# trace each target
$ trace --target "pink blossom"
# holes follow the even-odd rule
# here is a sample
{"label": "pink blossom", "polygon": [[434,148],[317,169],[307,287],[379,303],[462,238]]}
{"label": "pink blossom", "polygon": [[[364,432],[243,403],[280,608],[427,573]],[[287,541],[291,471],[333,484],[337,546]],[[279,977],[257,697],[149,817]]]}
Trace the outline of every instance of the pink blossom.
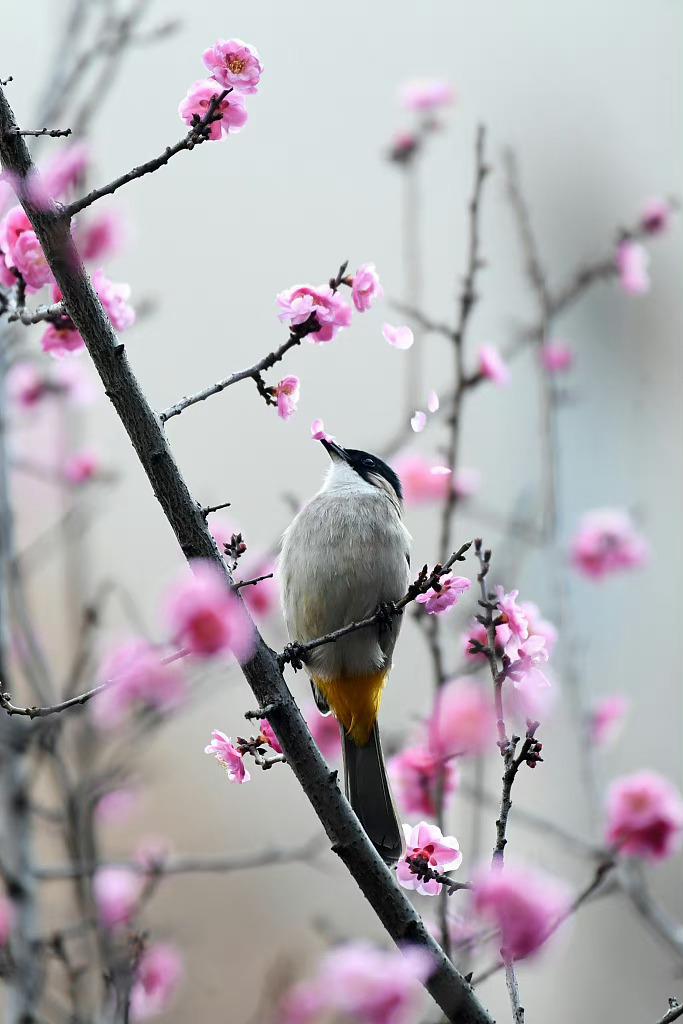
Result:
{"label": "pink blossom", "polygon": [[517,604],[518,590],[514,590],[506,593],[500,584],[495,589],[497,603],[500,616],[514,638],[521,641],[526,640],[529,635],[528,620],[521,605]]}
{"label": "pink blossom", "polygon": [[131,1019],[135,1021],[146,1020],[166,1011],[174,998],[183,976],[183,963],[181,955],[173,946],[162,943],[150,945],[143,953],[137,965],[130,998]]}
{"label": "pink blossom", "polygon": [[569,893],[564,885],[556,880],[538,872],[511,866],[507,864],[503,867],[486,868],[476,873],[473,882],[473,905],[476,913],[494,924],[500,931],[501,954],[507,959],[519,960],[536,953],[543,945],[570,909]]}
{"label": "pink blossom", "polygon": [[509,384],[510,380],[510,372],[497,349],[493,346],[489,345],[483,345],[479,351],[479,371],[481,375],[499,386],[505,386]]}
{"label": "pink blossom", "polygon": [[232,39],[228,41],[220,40],[205,51],[202,58],[205,66],[211,73],[214,79],[224,88],[232,88],[236,93],[249,94],[256,94],[263,69],[259,55],[254,47],[238,39]]}
{"label": "pink blossom", "polygon": [[[208,125],[208,138],[214,142],[225,136],[238,133],[246,123],[248,116],[243,97],[233,91],[217,104],[215,113],[221,116]],[[186,96],[179,105],[178,112],[182,120],[188,125],[192,126],[196,118],[200,120],[206,116],[212,100],[225,90],[213,79],[203,79],[194,82],[189,88]]]}
{"label": "pink blossom", "polygon": [[410,327],[404,325],[400,326],[395,326],[388,323],[384,323],[382,329],[382,333],[386,341],[393,347],[399,350],[406,350],[412,347],[414,340],[413,332]]}
{"label": "pink blossom", "polygon": [[451,836],[443,836],[438,826],[422,821],[414,827],[403,823],[403,828],[407,851],[397,864],[397,880],[401,886],[424,895],[437,895],[441,892],[442,884],[433,879],[425,881],[420,879],[410,869],[408,859],[423,862],[435,871],[440,872],[457,869],[462,861],[462,856],[457,839]]}
{"label": "pink blossom", "polygon": [[114,283],[105,276],[103,270],[99,269],[94,274],[92,280],[93,285],[107,314],[114,328],[118,331],[124,331],[133,325],[135,321],[135,312],[128,302],[132,288],[127,283]]}
{"label": "pink blossom", "polygon": [[167,599],[166,616],[174,639],[197,657],[208,658],[230,651],[242,663],[248,659],[253,651],[255,638],[253,627],[240,601],[230,590],[219,569],[208,561],[194,560],[192,564],[193,574],[184,577],[174,585]]}
{"label": "pink blossom", "polygon": [[6,387],[9,400],[26,409],[34,407],[49,391],[48,383],[44,375],[38,369],[34,363],[28,362],[21,362],[13,364],[7,375]]}
{"label": "pink blossom", "polygon": [[417,596],[416,601],[424,606],[428,614],[440,614],[455,606],[466,591],[471,588],[471,581],[463,577],[449,575],[441,578],[439,582],[434,588],[430,588],[426,593]]}
{"label": "pink blossom", "polygon": [[311,424],[311,436],[313,440],[320,441],[324,440],[328,441],[332,441],[334,440],[333,436],[325,431],[323,421],[320,419],[314,419]]}
{"label": "pink blossom", "polygon": [[94,814],[98,825],[120,825],[126,822],[135,809],[139,802],[139,795],[134,789],[122,787],[104,794],[97,802],[94,809]]}
{"label": "pink blossom", "polygon": [[466,678],[457,678],[448,682],[438,690],[429,726],[429,745],[442,759],[462,754],[479,754],[495,745],[495,717],[488,690],[481,685]]}
{"label": "pink blossom", "polygon": [[87,225],[80,226],[77,233],[77,244],[82,259],[86,261],[99,261],[107,259],[113,255],[120,249],[124,234],[122,221],[120,215],[111,210],[100,212],[91,219]]}
{"label": "pink blossom", "polygon": [[42,173],[42,182],[46,193],[55,198],[62,198],[72,186],[80,185],[83,181],[90,162],[89,148],[85,142],[76,142],[59,149],[46,166]]}
{"label": "pink blossom", "polygon": [[100,457],[93,451],[82,451],[71,456],[66,460],[62,468],[62,475],[64,480],[71,485],[78,486],[91,481],[98,476],[101,466]]}
{"label": "pink blossom", "polygon": [[421,985],[431,974],[434,966],[430,954],[422,948],[406,946],[400,951],[379,951],[363,941],[333,948],[323,958],[317,976],[294,986],[286,996],[278,1016],[279,1024],[311,1024],[329,1016],[358,1024],[414,1024],[424,1000]]}
{"label": "pink blossom", "polygon": [[550,622],[543,618],[539,608],[534,602],[526,601],[519,604],[522,614],[526,617],[529,636],[539,636],[543,638],[545,642],[545,646],[549,656],[552,655],[553,650],[557,641],[558,635],[556,627]]}
{"label": "pink blossom", "polygon": [[309,285],[298,285],[280,292],[275,299],[280,309],[278,316],[281,321],[296,326],[306,322],[314,314],[321,328],[307,336],[313,341],[323,343],[331,341],[341,328],[347,327],[351,324],[352,312],[351,308],[339,295],[326,285],[316,287]]}
{"label": "pink blossom", "polygon": [[102,729],[113,729],[120,725],[137,709],[152,709],[161,713],[173,710],[182,702],[186,693],[185,682],[177,666],[163,661],[158,650],[146,641],[134,639],[126,641],[112,649],[101,663],[99,677],[110,684],[92,701],[92,711],[96,725]]}
{"label": "pink blossom", "polygon": [[260,722],[260,731],[264,741],[266,743],[278,754],[283,753],[282,748],[272,727],[266,719],[262,719]]}
{"label": "pink blossom", "polygon": [[622,694],[613,694],[601,699],[595,704],[590,714],[588,725],[588,731],[590,738],[595,745],[599,747],[611,745],[618,736],[623,725],[624,719],[630,708],[631,701]]}
{"label": "pink blossom", "polygon": [[0,948],[6,946],[9,940],[14,920],[14,911],[12,903],[4,894],[0,894]]}
{"label": "pink blossom", "polygon": [[315,704],[311,703],[302,709],[308,728],[322,755],[328,760],[338,759],[341,754],[341,746],[340,727],[335,717],[330,714],[323,716]]}
{"label": "pink blossom", "polygon": [[488,636],[486,627],[474,619],[466,632],[462,634],[461,638],[463,651],[466,659],[473,664],[485,664],[487,660],[486,655],[475,651],[472,648],[471,641],[473,640],[484,646],[488,646]]}
{"label": "pink blossom", "polygon": [[585,514],[581,521],[579,531],[572,542],[571,553],[574,566],[590,579],[599,579],[616,572],[643,566],[647,556],[647,546],[643,538],[637,533],[627,512],[617,509],[598,509]]}
{"label": "pink blossom", "polygon": [[540,357],[543,367],[550,373],[559,373],[568,371],[573,366],[574,355],[572,350],[567,343],[557,339],[551,339],[540,348]]}
{"label": "pink blossom", "polygon": [[144,883],[142,877],[128,868],[104,867],[97,870],[93,878],[93,894],[100,919],[105,928],[111,929],[130,924],[136,912]]}
{"label": "pink blossom", "polygon": [[436,797],[437,783],[440,776],[443,789],[444,803],[448,804],[448,798],[456,791],[459,779],[456,764],[451,760],[444,760],[425,746],[413,746],[405,749],[391,758],[388,766],[400,806],[407,815],[422,815],[433,818],[436,813]]}
{"label": "pink blossom", "polygon": [[240,784],[250,781],[250,774],[245,765],[244,758],[228,736],[219,730],[212,730],[210,745],[205,746],[205,753],[213,755],[221,766],[225,768],[229,781]]}
{"label": "pink blossom", "polygon": [[5,257],[1,248],[0,251],[0,286],[8,289],[14,287],[17,283],[17,278],[13,270],[8,267],[5,261]]}
{"label": "pink blossom", "polygon": [[522,642],[516,641],[509,641],[505,652],[513,659],[507,671],[507,678],[511,679],[517,689],[525,686],[534,686],[542,688],[549,688],[551,684],[540,667],[548,661],[548,652],[545,644],[545,640],[542,636],[534,635]]}
{"label": "pink blossom", "polygon": [[451,485],[448,475],[434,472],[439,467],[433,462],[420,455],[402,455],[396,460],[395,468],[401,480],[404,493],[404,499],[407,505],[415,505],[445,499]]}
{"label": "pink blossom", "polygon": [[426,415],[423,411],[417,410],[414,414],[410,421],[412,430],[416,433],[422,432],[425,428],[427,419]]}
{"label": "pink blossom", "polygon": [[683,801],[679,792],[667,779],[655,772],[646,770],[617,779],[610,787],[607,797],[607,812],[606,841],[624,855],[651,861],[664,860],[680,848],[683,835]]}
{"label": "pink blossom", "polygon": [[73,328],[63,328],[50,324],[41,339],[41,346],[43,350],[57,359],[61,359],[68,355],[85,350],[85,343],[79,332]]}
{"label": "pink blossom", "polygon": [[430,113],[440,108],[451,104],[455,98],[454,88],[447,82],[437,79],[424,79],[407,82],[401,89],[401,102],[406,109],[423,113]]}
{"label": "pink blossom", "polygon": [[659,234],[665,232],[668,228],[672,219],[673,211],[670,203],[660,198],[653,198],[646,203],[642,211],[640,223],[643,230],[652,235]]}
{"label": "pink blossom", "polygon": [[295,413],[300,395],[300,386],[299,378],[295,376],[288,376],[279,381],[276,387],[276,397],[278,413],[281,419],[288,420]]}
{"label": "pink blossom", "polygon": [[27,230],[20,234],[12,250],[12,257],[16,268],[21,274],[26,284],[28,291],[36,291],[53,280],[52,274],[37,236],[33,230]]}
{"label": "pink blossom", "polygon": [[525,729],[527,720],[547,722],[552,713],[558,697],[558,692],[546,675],[540,670],[521,675],[517,680],[506,679],[503,684],[503,697],[505,712],[516,724],[518,728]]}
{"label": "pink blossom", "polygon": [[0,249],[2,249],[7,267],[14,267],[14,249],[19,238],[22,234],[33,230],[32,225],[22,206],[16,205],[8,210],[0,223]]}
{"label": "pink blossom", "polygon": [[429,412],[433,414],[439,409],[440,405],[439,396],[435,390],[431,389],[428,393],[427,400],[427,408]]}
{"label": "pink blossom", "polygon": [[242,564],[242,574],[244,579],[254,578],[272,573],[272,577],[241,589],[241,596],[252,614],[259,618],[264,618],[272,613],[278,605],[279,597],[279,587],[277,579],[275,578],[276,566],[274,562],[268,558],[261,557],[257,559],[248,557]]}
{"label": "pink blossom", "polygon": [[454,493],[458,498],[463,499],[471,497],[479,490],[481,481],[481,474],[478,469],[469,467],[458,467],[453,475],[452,485]]}
{"label": "pink blossom", "polygon": [[650,282],[648,270],[649,256],[646,249],[639,243],[628,240],[619,243],[616,256],[616,263],[622,288],[629,294],[638,295],[648,292],[650,287]]}
{"label": "pink blossom", "polygon": [[354,305],[359,312],[364,312],[371,308],[375,301],[383,296],[383,290],[379,280],[374,263],[363,263],[356,271],[353,277],[352,288],[352,296]]}

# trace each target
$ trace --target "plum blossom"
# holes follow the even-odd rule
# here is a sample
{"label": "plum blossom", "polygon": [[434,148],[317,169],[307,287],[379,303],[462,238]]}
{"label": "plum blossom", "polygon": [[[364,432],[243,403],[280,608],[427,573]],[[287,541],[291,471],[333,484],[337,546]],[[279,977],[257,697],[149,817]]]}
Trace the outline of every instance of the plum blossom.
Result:
{"label": "plum blossom", "polygon": [[551,339],[542,346],[539,353],[541,362],[544,369],[550,373],[560,373],[568,371],[573,365],[574,357],[574,353],[568,344],[558,339]]}
{"label": "plum blossom", "polygon": [[477,754],[489,749],[495,741],[495,717],[488,691],[478,684],[466,678],[456,678],[446,683],[438,692],[429,725],[429,747],[444,759],[461,754]]}
{"label": "plum blossom", "polygon": [[68,192],[71,187],[81,184],[90,164],[90,155],[89,148],[86,143],[81,141],[60,148],[48,163],[42,172],[42,183],[46,193],[54,198],[61,198]]}
{"label": "plum blossom", "polygon": [[396,460],[395,468],[401,480],[404,493],[404,499],[407,505],[414,505],[443,500],[448,494],[451,484],[448,474],[436,472],[440,467],[419,454],[401,456]]}
{"label": "plum blossom", "polygon": [[405,945],[401,951],[385,951],[376,949],[363,941],[332,948],[323,958],[316,977],[296,984],[285,997],[278,1016],[279,1024],[311,1024],[329,1016],[358,1024],[413,1024],[423,1004],[421,985],[431,974],[434,966],[430,955],[425,949]]}
{"label": "plum blossom", "polygon": [[516,640],[525,641],[529,635],[528,620],[522,608],[517,602],[519,591],[515,590],[506,593],[502,586],[498,585],[495,590],[497,604],[502,622],[507,627],[510,636]]}
{"label": "plum blossom", "polygon": [[382,333],[386,341],[393,347],[399,350],[406,350],[412,347],[414,340],[413,331],[407,325],[395,326],[388,323],[384,323],[382,329]]}
{"label": "plum blossom", "polygon": [[210,745],[205,746],[205,753],[213,755],[221,766],[225,768],[229,781],[240,784],[250,781],[250,773],[246,768],[243,756],[233,744],[229,736],[218,730],[212,730]]}
{"label": "plum blossom", "polygon": [[117,727],[137,709],[152,709],[158,712],[168,712],[177,707],[185,697],[186,687],[184,679],[176,665],[164,662],[156,648],[142,639],[127,640],[111,650],[100,666],[100,677],[110,684],[93,699],[91,707],[96,725],[102,729],[112,729]]}
{"label": "plum blossom", "polygon": [[4,894],[0,894],[0,948],[6,946],[9,940],[14,920],[14,912],[12,903]]}
{"label": "plum blossom", "polygon": [[624,291],[632,295],[639,295],[648,292],[650,287],[650,280],[648,271],[649,255],[646,249],[639,243],[629,240],[625,240],[619,244],[616,256],[616,263],[621,285]]}
{"label": "plum blossom", "polygon": [[283,420],[288,420],[295,413],[300,395],[300,382],[298,376],[288,376],[279,381],[275,390],[278,414]]}
{"label": "plum blossom", "polygon": [[593,743],[598,747],[604,747],[612,744],[618,736],[621,731],[625,717],[629,710],[631,701],[622,694],[613,694],[603,698],[595,704],[590,713],[588,721],[588,734]]}
{"label": "plum blossom", "polygon": [[360,312],[368,311],[376,300],[383,296],[383,290],[376,271],[374,263],[364,263],[358,268],[353,276],[352,289],[352,297],[355,308]]}
{"label": "plum blossom", "polygon": [[547,652],[549,656],[552,655],[558,636],[557,630],[553,623],[543,618],[539,608],[534,602],[526,601],[519,604],[522,614],[526,617],[529,636],[540,636],[544,639]]}
{"label": "plum blossom", "polygon": [[644,564],[648,551],[645,541],[637,532],[627,512],[619,509],[597,509],[585,514],[581,521],[579,531],[572,541],[571,554],[573,565],[587,577],[597,580],[619,571],[640,567]]}
{"label": "plum blossom", "polygon": [[[246,123],[248,116],[243,97],[238,93],[232,92],[218,103],[215,113],[220,116],[208,125],[208,138],[216,142],[229,134],[237,134]],[[180,103],[178,109],[179,116],[187,125],[192,126],[196,118],[203,119],[207,114],[211,102],[223,92],[224,88],[213,79],[209,78],[196,81],[189,87],[186,97]]]}
{"label": "plum blossom", "polygon": [[59,327],[54,324],[50,324],[41,338],[41,346],[44,352],[48,353],[55,358],[60,359],[84,350],[86,345],[79,332],[74,327]]}
{"label": "plum blossom", "polygon": [[93,285],[107,314],[114,328],[118,331],[124,331],[133,325],[135,321],[135,312],[128,302],[132,288],[127,283],[114,283],[106,277],[103,270],[99,269],[94,274],[92,280]]}
{"label": "plum blossom", "polygon": [[511,645],[509,641],[506,651],[513,659],[506,673],[507,678],[513,681],[515,688],[519,689],[525,686],[534,686],[538,688],[548,688],[552,685],[540,667],[548,661],[548,654],[544,637],[535,634],[522,642],[514,641],[515,654],[510,655]]}
{"label": "plum blossom", "polygon": [[254,47],[238,39],[233,39],[226,41],[220,40],[204,51],[202,59],[205,66],[210,72],[215,80],[224,88],[231,88],[235,93],[252,94],[257,92],[263,69],[259,55]]}
{"label": "plum blossom", "polygon": [[136,1021],[146,1020],[166,1011],[174,998],[183,976],[183,963],[181,955],[173,946],[163,943],[158,943],[150,946],[144,951],[137,965],[130,997],[131,1020]]}
{"label": "plum blossom", "polygon": [[416,433],[419,433],[423,431],[426,425],[427,417],[423,411],[417,410],[412,417],[410,422],[412,430]]}
{"label": "plum blossom", "polygon": [[483,345],[479,350],[479,371],[481,375],[499,386],[505,386],[509,384],[510,380],[510,371],[496,348],[490,345]]}
{"label": "plum blossom", "polygon": [[339,330],[350,325],[352,316],[351,307],[334,291],[327,284],[316,287],[306,284],[292,287],[284,290],[277,295],[276,300],[279,307],[278,318],[294,327],[304,323],[314,314],[321,327],[307,336],[314,342],[325,343],[333,340]]}
{"label": "plum blossom", "polygon": [[671,204],[665,200],[660,198],[653,198],[646,203],[641,214],[640,224],[642,229],[649,234],[653,235],[662,233],[666,231],[670,225],[673,214],[673,210]]}
{"label": "plum blossom", "polygon": [[242,664],[250,657],[254,646],[254,632],[253,627],[240,601],[230,590],[219,569],[208,561],[194,560],[191,564],[193,572],[176,583],[168,595],[166,606],[166,619],[170,627],[173,638],[197,657],[208,658],[231,651]]}
{"label": "plum blossom", "polygon": [[260,732],[264,742],[268,744],[275,752],[279,754],[283,753],[282,748],[272,727],[266,718],[260,721]]}
{"label": "plum blossom", "polygon": [[426,612],[430,614],[440,614],[455,606],[465,592],[471,588],[471,581],[464,577],[449,575],[440,579],[439,583],[425,593],[416,597],[417,603],[423,604]]}
{"label": "plum blossom", "polygon": [[27,290],[31,292],[36,291],[53,280],[53,276],[37,236],[33,230],[26,230],[19,235],[12,249],[12,257],[16,268],[20,273],[26,283]]}
{"label": "plum blossom", "polygon": [[93,878],[93,893],[99,917],[105,928],[112,929],[129,924],[135,915],[144,882],[142,877],[132,870],[127,868],[105,867],[98,869]]}
{"label": "plum blossom", "polygon": [[456,764],[451,760],[445,760],[425,745],[417,745],[405,749],[391,758],[388,765],[399,803],[407,815],[423,815],[427,817],[434,817],[436,813],[436,800],[437,782],[441,780],[444,804],[448,804],[448,798],[456,791],[459,779]]}
{"label": "plum blossom", "polygon": [[320,441],[324,440],[330,442],[334,440],[333,436],[325,431],[322,419],[314,419],[311,424],[311,436],[313,440]]}
{"label": "plum blossom", "polygon": [[[474,620],[466,631],[462,634],[461,639],[464,656],[471,664],[485,664],[487,660],[486,655],[473,649],[472,645],[472,641],[483,646],[488,646],[488,636],[486,626]],[[495,632],[498,635],[499,626]]]}
{"label": "plum blossom", "polygon": [[64,463],[62,470],[63,479],[68,483],[74,486],[79,486],[89,482],[96,478],[101,468],[101,461],[96,452],[89,450],[84,450],[70,456]]}
{"label": "plum blossom", "polygon": [[499,928],[501,952],[506,959],[520,960],[537,952],[569,911],[570,899],[568,891],[562,883],[544,874],[507,864],[503,867],[486,868],[477,872],[473,880],[473,904],[475,913]]}
{"label": "plum blossom", "polygon": [[330,714],[324,716],[313,702],[302,709],[304,716],[311,734],[321,753],[328,760],[338,759],[341,753],[341,744],[340,727],[335,717]]}
{"label": "plum blossom", "polygon": [[443,107],[451,104],[455,98],[454,88],[447,82],[439,79],[425,79],[407,82],[402,88],[400,95],[402,104],[406,109],[422,113],[431,113]]}
{"label": "plum blossom", "polygon": [[275,576],[276,564],[262,555],[259,559],[247,558],[242,564],[243,579],[247,579],[274,574],[269,578],[261,580],[257,583],[241,589],[241,595],[245,603],[253,615],[260,618],[264,618],[273,612],[278,605],[279,595],[279,585]]}
{"label": "plum blossom", "polygon": [[7,267],[14,267],[14,248],[19,238],[23,233],[32,231],[32,225],[22,206],[16,205],[8,210],[0,223],[0,249],[2,249]]}
{"label": "plum blossom", "polygon": [[650,861],[658,861],[668,858],[680,848],[683,837],[683,800],[680,793],[666,778],[655,772],[645,770],[616,780],[611,784],[607,797],[606,841],[623,855]]}
{"label": "plum blossom", "polygon": [[44,374],[40,372],[35,364],[31,362],[18,362],[13,364],[7,374],[6,384],[8,399],[25,409],[33,408],[49,391],[49,386]]}
{"label": "plum blossom", "polygon": [[76,237],[79,253],[84,261],[101,261],[112,256],[120,249],[124,234],[123,224],[120,215],[112,210],[99,212],[85,225],[79,226]]}
{"label": "plum blossom", "polygon": [[425,880],[419,879],[415,873],[411,871],[409,861],[421,862],[438,872],[458,869],[462,860],[462,856],[457,839],[451,836],[443,836],[439,827],[423,821],[413,827],[403,823],[403,828],[407,851],[397,864],[397,880],[402,887],[426,895],[437,895],[441,892],[442,884],[434,879]]}

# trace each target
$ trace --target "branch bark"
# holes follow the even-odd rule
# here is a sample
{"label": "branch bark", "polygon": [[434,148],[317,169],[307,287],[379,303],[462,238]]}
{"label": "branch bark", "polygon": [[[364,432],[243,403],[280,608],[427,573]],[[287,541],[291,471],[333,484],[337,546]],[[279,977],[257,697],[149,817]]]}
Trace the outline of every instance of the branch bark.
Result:
{"label": "branch bark", "polygon": [[[286,684],[275,655],[256,630],[256,651],[241,668],[260,706],[272,705],[269,718],[291,767],[325,829],[334,850],[347,867],[393,940],[413,943],[430,951],[435,968],[425,985],[451,1024],[492,1024],[492,1019],[465,980],[443,953],[369,841],[353,811],[339,790],[336,772],[331,772],[320,754]],[[229,585],[233,581],[209,531],[200,504],[193,498],[168,445],[160,421],[148,403],[129,364],[124,346],[118,339],[81,264],[69,232],[68,221],[54,209],[36,210],[23,190],[19,198],[30,219],[64,297],[65,306],[81,334],[95,366],[186,558],[205,558],[219,568]],[[13,132],[17,125],[4,93],[0,88],[0,156],[4,168],[22,180],[34,169],[24,139]]]}

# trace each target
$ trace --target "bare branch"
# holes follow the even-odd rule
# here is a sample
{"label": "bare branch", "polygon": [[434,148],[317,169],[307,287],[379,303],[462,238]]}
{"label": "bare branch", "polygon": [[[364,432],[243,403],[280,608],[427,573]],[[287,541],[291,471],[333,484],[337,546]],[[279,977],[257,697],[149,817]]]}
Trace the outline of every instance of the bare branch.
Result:
{"label": "bare branch", "polygon": [[25,130],[15,129],[14,134],[26,137],[50,137],[52,138],[67,137],[72,134],[72,128],[64,129],[52,129],[44,128],[37,130]]}
{"label": "bare branch", "polygon": [[683,1004],[679,1004],[676,998],[671,997],[669,1000],[669,1009],[665,1015],[658,1020],[656,1024],[672,1024],[682,1016],[683,1016]]}
{"label": "bare branch", "polygon": [[[333,850],[347,867],[395,943],[410,942],[431,952],[434,968],[425,985],[452,1024],[491,1024],[491,1019],[466,980],[444,954],[370,842],[351,808],[339,790],[336,772],[329,771],[286,684],[276,658],[254,626],[255,652],[241,667],[259,706],[273,705],[269,718],[288,763],[325,828]],[[68,220],[49,210],[36,210],[22,189],[20,198],[64,297],[65,304],[84,342],[165,514],[187,559],[205,557],[220,571],[229,586],[232,582],[228,568],[220,555],[198,502],[192,496],[168,445],[158,416],[151,409],[128,363],[124,345],[119,342],[81,264],[69,232]],[[21,180],[34,170],[24,139],[7,133],[16,124],[4,92],[0,89],[0,156],[3,166]]]}
{"label": "bare branch", "polygon": [[8,322],[19,322],[25,325],[33,325],[44,321],[56,323],[65,320],[70,323],[64,304],[60,301],[49,305],[40,306],[32,312],[25,308],[18,309],[8,317]]}
{"label": "bare branch", "polygon": [[231,90],[226,89],[211,99],[206,113],[179,142],[165,150],[163,154],[136,167],[106,185],[91,191],[87,195],[65,207],[62,212],[63,218],[70,219],[105,196],[110,195],[124,185],[145,175],[156,171],[167,164],[172,157],[183,151],[190,151],[196,146],[207,140],[209,126],[221,117],[218,107]]}

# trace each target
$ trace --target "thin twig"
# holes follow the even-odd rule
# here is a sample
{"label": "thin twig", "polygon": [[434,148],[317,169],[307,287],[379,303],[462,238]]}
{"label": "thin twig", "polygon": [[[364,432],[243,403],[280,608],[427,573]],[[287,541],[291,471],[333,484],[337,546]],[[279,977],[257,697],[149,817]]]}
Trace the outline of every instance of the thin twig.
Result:
{"label": "thin twig", "polygon": [[44,128],[39,130],[25,130],[15,129],[14,134],[26,137],[52,137],[50,138],[67,137],[72,134],[72,128],[64,129],[52,129]]}
{"label": "thin twig", "polygon": [[678,1000],[670,996],[669,1001],[669,1010],[655,1024],[671,1024],[682,1016],[683,1016],[683,1004],[679,1004]]}
{"label": "thin twig", "polygon": [[48,305],[39,306],[32,312],[25,308],[21,308],[14,311],[8,318],[8,322],[19,322],[27,326],[39,323],[44,321],[53,322],[59,322],[65,320],[69,323],[71,323],[63,303],[61,301]]}

